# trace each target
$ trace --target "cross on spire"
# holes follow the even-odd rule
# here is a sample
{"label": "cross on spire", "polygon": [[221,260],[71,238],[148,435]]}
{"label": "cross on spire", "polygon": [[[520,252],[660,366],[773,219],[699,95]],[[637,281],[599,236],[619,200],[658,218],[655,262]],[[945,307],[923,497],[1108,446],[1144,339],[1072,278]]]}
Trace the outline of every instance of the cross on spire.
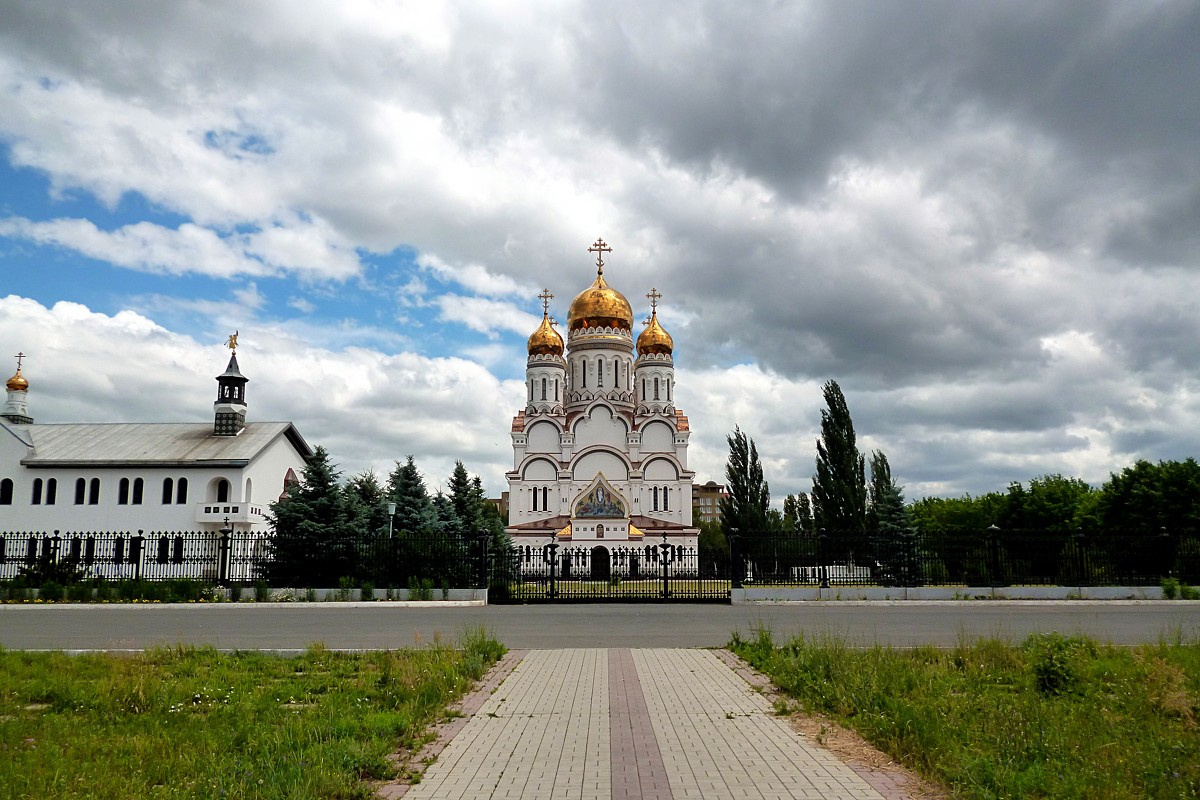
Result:
{"label": "cross on spire", "polygon": [[18,362],[17,371],[19,373],[21,369],[23,359],[28,356],[22,352],[20,352],[15,356]]}
{"label": "cross on spire", "polygon": [[588,248],[588,252],[595,252],[597,256],[598,275],[603,275],[603,254],[606,252],[612,253],[612,248],[605,243],[602,238],[598,238],[596,242],[592,246]]}
{"label": "cross on spire", "polygon": [[658,300],[662,298],[662,294],[658,292],[653,286],[649,293],[645,295],[651,302],[652,312],[656,312],[657,304]]}
{"label": "cross on spire", "polygon": [[544,288],[542,292],[537,297],[542,300],[543,306],[544,316],[548,316],[548,309],[549,301],[555,297],[549,290],[548,288]]}

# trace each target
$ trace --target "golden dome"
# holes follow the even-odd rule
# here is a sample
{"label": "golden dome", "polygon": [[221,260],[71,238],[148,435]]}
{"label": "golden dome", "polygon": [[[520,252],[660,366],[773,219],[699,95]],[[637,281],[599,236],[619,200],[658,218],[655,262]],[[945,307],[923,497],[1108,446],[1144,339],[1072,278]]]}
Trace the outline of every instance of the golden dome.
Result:
{"label": "golden dome", "polygon": [[655,310],[649,322],[639,336],[636,343],[636,350],[639,355],[649,354],[649,353],[670,355],[673,351],[673,339],[658,322]]}
{"label": "golden dome", "polygon": [[540,325],[528,339],[528,355],[549,355],[562,356],[564,351],[564,343],[562,337],[554,328],[551,323],[547,312],[544,312],[544,317]]}
{"label": "golden dome", "polygon": [[577,296],[570,305],[568,316],[568,329],[572,332],[580,329],[601,328],[618,328],[628,331],[632,331],[633,319],[632,309],[626,298],[620,293],[607,285],[601,271],[592,285]]}
{"label": "golden dome", "polygon": [[9,391],[26,391],[28,388],[28,382],[21,373],[20,367],[18,367],[17,373],[7,381],[6,386]]}

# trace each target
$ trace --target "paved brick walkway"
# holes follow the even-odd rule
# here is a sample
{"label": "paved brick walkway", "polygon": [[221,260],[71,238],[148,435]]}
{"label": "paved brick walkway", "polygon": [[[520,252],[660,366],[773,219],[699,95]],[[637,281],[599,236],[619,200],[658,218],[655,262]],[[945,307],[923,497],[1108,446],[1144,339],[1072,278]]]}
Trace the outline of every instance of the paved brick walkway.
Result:
{"label": "paved brick walkway", "polygon": [[525,652],[516,667],[466,721],[417,785],[406,788],[405,800],[432,799],[443,800],[489,798],[505,800],[644,798],[648,800],[768,800],[885,799],[860,776],[830,753],[809,743],[774,713],[768,701],[711,651],[676,649],[587,649]]}

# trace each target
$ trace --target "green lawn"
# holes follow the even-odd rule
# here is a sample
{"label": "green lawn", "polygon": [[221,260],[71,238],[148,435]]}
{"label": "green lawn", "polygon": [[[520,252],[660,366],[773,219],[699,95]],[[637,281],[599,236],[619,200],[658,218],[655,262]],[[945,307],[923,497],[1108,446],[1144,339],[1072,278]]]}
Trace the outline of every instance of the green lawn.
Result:
{"label": "green lawn", "polygon": [[1019,647],[987,640],[950,649],[852,649],[838,642],[798,640],[776,647],[767,631],[751,642],[734,638],[731,649],[767,675],[802,709],[822,713],[855,730],[890,756],[950,789],[955,798],[1113,798],[1197,798],[1200,791],[1200,644],[1169,643],[1133,648],[1118,648],[1054,634],[1032,637]]}
{"label": "green lawn", "polygon": [[356,654],[333,653],[316,645],[296,658],[253,653],[222,654],[210,649],[157,649],[136,656],[70,655],[0,651],[0,794],[9,798],[369,798],[371,780],[392,777],[395,770],[385,758],[399,746],[416,744],[447,705],[464,692],[504,650],[502,646],[482,633],[464,635],[460,649],[440,642],[424,649]]}

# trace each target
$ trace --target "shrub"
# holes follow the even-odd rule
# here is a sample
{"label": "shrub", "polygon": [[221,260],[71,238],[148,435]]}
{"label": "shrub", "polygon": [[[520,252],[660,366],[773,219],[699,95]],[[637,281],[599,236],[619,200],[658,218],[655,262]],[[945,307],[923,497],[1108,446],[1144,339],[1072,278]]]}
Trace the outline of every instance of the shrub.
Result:
{"label": "shrub", "polygon": [[78,583],[67,586],[66,591],[68,601],[73,602],[90,602],[93,598],[93,588],[91,584],[85,583]]}
{"label": "shrub", "polygon": [[1094,646],[1089,641],[1076,637],[1065,637],[1057,632],[1031,635],[1024,644],[1033,670],[1036,687],[1040,693],[1047,695],[1061,695],[1075,690],[1080,684],[1085,659],[1094,653]]}
{"label": "shrub", "polygon": [[1179,590],[1180,598],[1184,600],[1195,600],[1200,599],[1200,589],[1193,587],[1186,583],[1180,583]]}
{"label": "shrub", "polygon": [[271,598],[271,592],[266,580],[262,579],[256,580],[254,585],[255,591],[255,602],[269,602]]}
{"label": "shrub", "polygon": [[449,596],[450,586],[448,578],[443,577],[440,582],[441,596],[442,600],[448,600]]}
{"label": "shrub", "polygon": [[1164,577],[1160,583],[1164,599],[1173,600],[1179,596],[1179,584],[1178,580],[1172,577]]}
{"label": "shrub", "polygon": [[56,581],[48,580],[43,582],[39,590],[38,597],[47,602],[55,602],[60,601],[64,598],[65,592],[64,587]]}
{"label": "shrub", "polygon": [[373,601],[375,589],[373,584],[368,581],[364,581],[360,587],[360,599],[364,601]]}
{"label": "shrub", "polygon": [[241,600],[243,589],[242,584],[238,583],[232,583],[230,586],[230,602],[238,602]]}

